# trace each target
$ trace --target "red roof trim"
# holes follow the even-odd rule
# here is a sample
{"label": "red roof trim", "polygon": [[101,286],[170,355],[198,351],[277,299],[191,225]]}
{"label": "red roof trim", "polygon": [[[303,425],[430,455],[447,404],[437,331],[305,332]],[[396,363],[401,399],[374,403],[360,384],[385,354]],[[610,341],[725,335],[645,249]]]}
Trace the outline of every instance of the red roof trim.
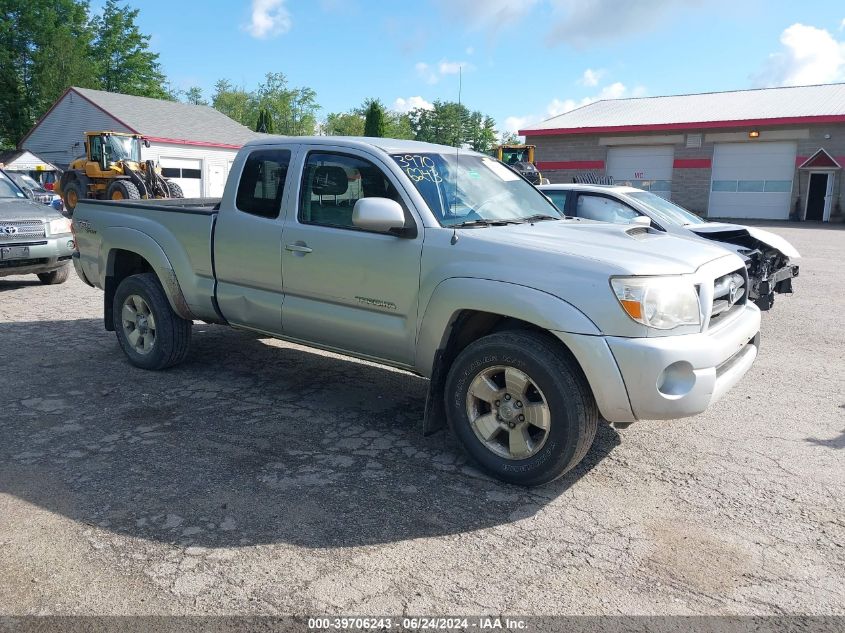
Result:
{"label": "red roof trim", "polygon": [[221,143],[188,140],[186,139],[175,139],[163,137],[159,137],[145,136],[145,138],[151,142],[155,142],[169,144],[186,145],[207,147],[231,149],[240,149],[243,145],[237,145]]}
{"label": "red roof trim", "polygon": [[23,144],[52,112],[64,99],[70,92],[72,92],[92,105],[101,111],[109,117],[125,127],[132,133],[138,133],[136,130],[119,119],[80,93],[73,87],[68,87],[65,91],[54,103],[45,114],[41,116],[33,126],[18,143],[18,149],[23,149]]}
{"label": "red roof trim", "polygon": [[796,162],[799,169],[819,168],[820,169],[841,169],[841,164],[823,148],[821,148],[808,158],[799,163],[797,158]]}
{"label": "red roof trim", "polygon": [[712,168],[712,162],[710,158],[693,158],[691,159],[674,159],[673,164],[673,169],[705,168]]}
{"label": "red roof trim", "polygon": [[642,132],[655,131],[701,129],[754,127],[807,124],[845,123],[845,115],[821,115],[817,116],[785,117],[763,119],[755,119],[656,124],[582,127],[576,128],[535,129],[518,130],[518,134],[524,136],[567,135],[602,133]]}
{"label": "red roof trim", "polygon": [[580,161],[539,161],[535,164],[539,170],[554,170],[577,169],[604,169],[605,165],[605,162],[601,160],[584,160]]}

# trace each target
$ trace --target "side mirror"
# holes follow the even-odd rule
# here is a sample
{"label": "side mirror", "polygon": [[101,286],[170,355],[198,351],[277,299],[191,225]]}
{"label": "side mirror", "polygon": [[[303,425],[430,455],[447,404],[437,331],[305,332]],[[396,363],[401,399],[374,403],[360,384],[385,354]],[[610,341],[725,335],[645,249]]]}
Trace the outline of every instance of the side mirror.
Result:
{"label": "side mirror", "polygon": [[637,216],[629,221],[629,224],[643,226],[647,227],[651,227],[651,219],[647,216]]}
{"label": "side mirror", "polygon": [[354,227],[376,232],[401,234],[405,225],[405,214],[400,204],[388,198],[370,197],[359,199],[353,207],[352,219]]}
{"label": "side mirror", "polygon": [[149,148],[150,146],[151,145],[149,140],[145,138],[143,141],[143,145],[145,148]]}

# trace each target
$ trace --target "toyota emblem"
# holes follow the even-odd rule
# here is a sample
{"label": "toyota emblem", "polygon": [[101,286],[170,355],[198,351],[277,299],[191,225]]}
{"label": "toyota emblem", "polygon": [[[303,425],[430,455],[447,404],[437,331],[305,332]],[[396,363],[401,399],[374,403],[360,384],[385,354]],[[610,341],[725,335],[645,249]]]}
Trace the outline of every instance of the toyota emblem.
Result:
{"label": "toyota emblem", "polygon": [[18,233],[18,228],[14,226],[8,226],[3,228],[3,232],[8,235],[14,235]]}

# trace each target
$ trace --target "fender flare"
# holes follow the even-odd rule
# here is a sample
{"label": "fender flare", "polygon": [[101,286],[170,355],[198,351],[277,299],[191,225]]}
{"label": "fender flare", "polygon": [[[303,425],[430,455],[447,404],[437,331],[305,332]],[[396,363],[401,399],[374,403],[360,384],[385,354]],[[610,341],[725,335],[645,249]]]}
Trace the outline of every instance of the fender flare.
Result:
{"label": "fender flare", "polygon": [[418,328],[415,366],[420,375],[431,378],[436,365],[437,352],[447,346],[453,325],[461,312],[467,310],[486,312],[525,321],[545,330],[567,332],[590,335],[601,335],[600,329],[580,310],[559,297],[527,286],[506,282],[475,278],[449,278],[439,283],[430,296]]}
{"label": "fender flare", "polygon": [[[114,274],[116,251],[123,250],[136,254],[148,262],[159,280],[170,304],[175,313],[185,319],[192,320],[194,317],[188,305],[171,262],[162,248],[151,236],[138,230],[126,227],[108,227],[103,232],[103,245],[99,257],[99,269],[105,271],[104,287],[107,299],[111,290],[113,296],[113,285]],[[107,313],[106,320],[110,319]]]}

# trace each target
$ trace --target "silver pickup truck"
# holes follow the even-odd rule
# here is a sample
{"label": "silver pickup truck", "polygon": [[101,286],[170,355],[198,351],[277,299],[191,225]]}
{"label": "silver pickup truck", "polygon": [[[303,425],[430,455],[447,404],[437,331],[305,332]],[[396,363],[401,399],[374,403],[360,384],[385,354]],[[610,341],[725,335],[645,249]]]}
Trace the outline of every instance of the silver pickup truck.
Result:
{"label": "silver pickup truck", "polygon": [[599,416],[621,428],[638,419],[669,419],[699,414],[740,380],[757,356],[761,312],[747,299],[747,274],[741,258],[714,244],[673,236],[642,226],[621,226],[563,218],[547,198],[505,165],[485,155],[411,141],[329,137],[270,137],[245,145],[236,158],[221,200],[80,201],[73,218],[78,249],[74,262],[81,280],[104,290],[105,329],[113,331],[132,365],[159,370],[179,363],[187,355],[193,320],[224,324],[408,370],[431,380],[423,427],[430,432],[447,422],[464,449],[489,474],[514,484],[535,485],[555,479],[580,461],[594,440]]}

